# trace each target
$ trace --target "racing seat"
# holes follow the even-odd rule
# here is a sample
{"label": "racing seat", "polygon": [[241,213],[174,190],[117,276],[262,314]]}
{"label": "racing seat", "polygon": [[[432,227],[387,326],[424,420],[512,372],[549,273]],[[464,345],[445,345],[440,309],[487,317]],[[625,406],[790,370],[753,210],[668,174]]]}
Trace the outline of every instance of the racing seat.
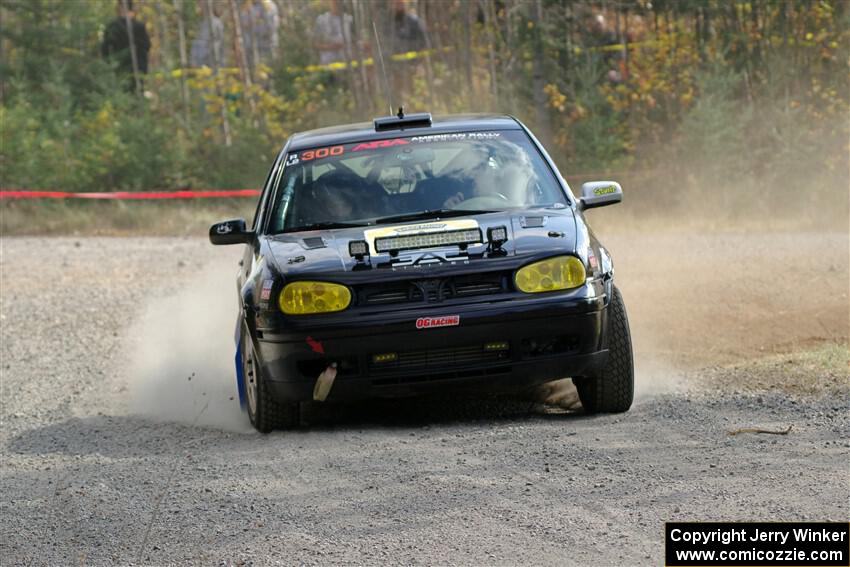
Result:
{"label": "racing seat", "polygon": [[345,199],[352,205],[354,218],[363,218],[385,215],[388,208],[386,191],[379,184],[371,182],[351,172],[339,170],[333,170],[325,173],[316,179],[315,183],[317,187],[324,189],[324,195],[328,198],[340,198]]}
{"label": "racing seat", "polygon": [[471,183],[454,177],[444,176],[421,179],[416,185],[412,193],[414,202],[416,207],[422,210],[435,210],[443,208],[446,200],[458,193],[462,193],[466,199],[471,195],[472,191]]}

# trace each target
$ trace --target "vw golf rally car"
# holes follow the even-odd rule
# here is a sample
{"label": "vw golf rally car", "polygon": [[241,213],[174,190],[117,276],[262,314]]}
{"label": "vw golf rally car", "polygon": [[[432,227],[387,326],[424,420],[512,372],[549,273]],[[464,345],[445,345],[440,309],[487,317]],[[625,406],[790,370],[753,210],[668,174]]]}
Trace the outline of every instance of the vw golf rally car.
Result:
{"label": "vw golf rally car", "polygon": [[298,426],[300,401],[407,396],[449,391],[516,390],[571,376],[586,412],[623,412],[633,400],[633,356],[624,302],[613,282],[612,258],[588,228],[583,211],[621,201],[622,187],[611,181],[586,183],[577,199],[543,147],[522,123],[510,116],[452,116],[433,120],[430,114],[404,115],[400,114],[361,124],[316,130],[291,136],[270,170],[250,229],[243,218],[214,223],[209,234],[212,244],[246,244],[237,282],[240,309],[236,328],[238,393],[254,427],[261,432]]}

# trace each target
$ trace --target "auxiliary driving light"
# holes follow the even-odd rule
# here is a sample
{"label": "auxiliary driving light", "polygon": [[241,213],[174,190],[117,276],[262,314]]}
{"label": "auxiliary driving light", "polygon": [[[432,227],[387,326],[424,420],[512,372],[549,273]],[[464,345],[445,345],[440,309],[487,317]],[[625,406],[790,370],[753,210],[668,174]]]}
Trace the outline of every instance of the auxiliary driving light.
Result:
{"label": "auxiliary driving light", "polygon": [[497,247],[503,243],[507,241],[507,228],[503,226],[498,227],[493,227],[488,229],[488,239],[493,245]]}
{"label": "auxiliary driving light", "polygon": [[361,260],[363,256],[369,255],[369,251],[368,244],[365,240],[360,240],[358,241],[350,241],[348,246],[350,255]]}
{"label": "auxiliary driving light", "polygon": [[484,351],[490,352],[497,351],[505,351],[509,350],[509,343],[506,341],[500,341],[498,342],[493,342],[487,343],[483,346]]}
{"label": "auxiliary driving light", "polygon": [[351,293],[348,288],[342,285],[327,282],[311,281],[298,281],[287,284],[279,296],[279,306],[282,312],[289,315],[301,315],[334,312],[346,309],[351,302]]}
{"label": "auxiliary driving light", "polygon": [[537,293],[569,289],[577,287],[585,283],[586,273],[583,262],[575,256],[559,256],[530,264],[518,270],[515,275],[515,282],[518,289],[526,293]]}

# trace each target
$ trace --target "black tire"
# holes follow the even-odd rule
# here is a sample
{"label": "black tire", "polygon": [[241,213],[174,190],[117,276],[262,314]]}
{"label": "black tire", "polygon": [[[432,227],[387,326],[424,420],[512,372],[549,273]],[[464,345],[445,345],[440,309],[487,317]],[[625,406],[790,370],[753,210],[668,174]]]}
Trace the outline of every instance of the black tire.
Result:
{"label": "black tire", "polygon": [[616,287],[612,285],[613,295],[609,305],[608,342],[609,355],[605,365],[597,375],[573,379],[581,401],[586,413],[618,413],[627,411],[632,405],[634,394],[634,372],[633,355],[628,320],[622,296]]}
{"label": "black tire", "polygon": [[[252,343],[246,332],[243,328],[243,345],[242,360],[249,419],[253,427],[258,431],[265,434],[277,429],[293,429],[299,426],[300,420],[300,406],[299,402],[281,403],[274,399],[263,376],[260,365],[256,363]],[[251,393],[248,388],[254,388],[255,399],[251,401]]]}

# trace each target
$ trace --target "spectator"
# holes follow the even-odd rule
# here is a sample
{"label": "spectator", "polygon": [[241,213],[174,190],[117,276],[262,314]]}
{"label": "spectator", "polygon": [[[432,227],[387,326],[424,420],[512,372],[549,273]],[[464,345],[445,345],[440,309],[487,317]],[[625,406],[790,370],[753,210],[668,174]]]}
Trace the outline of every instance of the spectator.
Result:
{"label": "spectator", "polygon": [[625,53],[623,49],[617,47],[620,43],[617,33],[611,29],[605,18],[602,14],[591,14],[588,19],[588,34],[587,45],[598,50],[601,60],[606,68],[606,78],[613,83],[620,83],[624,80],[626,72],[624,64],[625,60]]}
{"label": "spectator", "polygon": [[271,0],[245,0],[240,13],[240,20],[244,45],[249,66],[252,70],[259,64],[270,64],[274,58],[279,42],[279,13],[276,4]]}
{"label": "spectator", "polygon": [[[425,49],[426,45],[425,27],[417,16],[408,10],[408,4],[406,0],[393,0],[389,34],[389,51],[392,56]],[[407,59],[403,58],[399,60],[393,60],[390,66],[392,78],[392,98],[402,104],[408,99],[413,91],[414,77],[422,72],[422,58]]]}
{"label": "spectator", "polygon": [[353,18],[350,14],[342,13],[338,0],[328,0],[328,10],[316,18],[313,36],[315,48],[319,51],[319,64],[327,64],[346,60],[346,44],[351,45]]}
{"label": "spectator", "polygon": [[[145,24],[135,19],[132,0],[117,0],[117,17],[110,22],[105,29],[101,46],[101,53],[104,58],[115,63],[118,72],[127,77],[127,90],[133,92],[137,87],[143,91],[143,81],[141,75],[147,74],[148,66],[148,55],[150,48],[150,39],[146,30]],[[131,48],[131,33],[135,54],[135,64]]]}
{"label": "spectator", "polygon": [[411,51],[418,51],[424,49],[426,45],[425,29],[419,18],[414,14],[407,10],[407,4],[406,0],[393,0],[392,6],[393,10],[392,14],[393,16],[391,33],[392,47],[391,45],[392,53],[405,53]]}
{"label": "spectator", "polygon": [[214,3],[210,13],[202,9],[204,14],[197,34],[191,46],[190,61],[191,66],[216,68],[223,65],[224,31],[224,25],[220,17],[220,7]]}

